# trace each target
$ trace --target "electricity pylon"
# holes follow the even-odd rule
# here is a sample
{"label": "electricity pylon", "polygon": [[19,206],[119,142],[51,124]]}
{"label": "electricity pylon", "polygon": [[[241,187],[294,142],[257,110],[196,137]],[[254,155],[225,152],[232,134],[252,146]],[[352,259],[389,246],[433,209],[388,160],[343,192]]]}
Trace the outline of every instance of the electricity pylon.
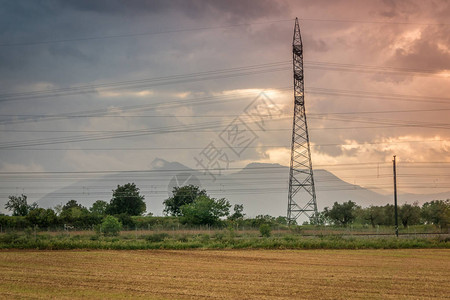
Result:
{"label": "electricity pylon", "polygon": [[303,214],[310,218],[317,216],[317,207],[314,181],[311,158],[309,138],[305,111],[304,92],[303,59],[303,49],[298,19],[296,18],[295,23],[293,41],[293,60],[294,94],[294,110],[290,168],[289,184],[288,205],[287,218],[288,224],[295,224],[296,220]]}

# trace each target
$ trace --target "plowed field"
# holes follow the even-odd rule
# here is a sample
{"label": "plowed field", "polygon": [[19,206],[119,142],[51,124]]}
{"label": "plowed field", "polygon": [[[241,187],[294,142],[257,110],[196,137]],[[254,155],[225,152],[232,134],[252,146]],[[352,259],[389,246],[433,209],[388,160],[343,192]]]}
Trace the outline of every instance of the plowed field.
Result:
{"label": "plowed field", "polygon": [[280,250],[176,251],[0,251],[0,298],[67,298],[101,298],[198,299],[353,299],[393,299],[450,298],[450,250],[416,250],[300,250],[294,251]]}

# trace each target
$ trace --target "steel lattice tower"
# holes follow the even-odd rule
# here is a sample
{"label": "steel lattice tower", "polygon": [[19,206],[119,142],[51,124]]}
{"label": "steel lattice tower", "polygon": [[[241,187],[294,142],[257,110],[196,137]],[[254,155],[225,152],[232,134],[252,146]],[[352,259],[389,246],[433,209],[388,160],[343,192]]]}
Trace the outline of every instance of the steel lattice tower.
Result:
{"label": "steel lattice tower", "polygon": [[300,215],[304,214],[310,218],[317,214],[317,208],[311,157],[305,109],[304,94],[303,55],[303,49],[298,19],[296,18],[295,23],[293,41],[293,64],[294,86],[294,106],[293,129],[291,151],[288,203],[287,219],[289,224],[294,223]]}

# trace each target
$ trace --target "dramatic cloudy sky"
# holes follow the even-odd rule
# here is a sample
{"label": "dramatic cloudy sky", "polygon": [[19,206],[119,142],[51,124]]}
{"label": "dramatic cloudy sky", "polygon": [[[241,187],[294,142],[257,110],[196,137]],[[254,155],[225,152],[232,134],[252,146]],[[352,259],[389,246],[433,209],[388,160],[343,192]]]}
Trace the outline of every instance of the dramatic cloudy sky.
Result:
{"label": "dramatic cloudy sky", "polygon": [[[450,122],[450,2],[444,1],[284,1],[254,0],[208,1],[186,0],[160,1],[112,0],[16,1],[0,0],[0,169],[2,181],[1,203],[5,202],[8,195],[25,192],[36,200],[45,193],[34,190],[44,183],[25,173],[17,175],[13,172],[41,172],[56,188],[69,183],[58,181],[58,172],[80,172],[80,176],[89,171],[146,170],[156,167],[151,163],[157,158],[178,162],[195,169],[202,169],[197,162],[206,146],[214,145],[228,155],[230,171],[256,161],[289,165],[293,105],[291,51],[294,18],[299,17],[304,46],[306,102],[313,163],[317,168],[326,169],[351,183],[386,191],[391,189],[391,162],[393,154],[398,156],[401,188],[404,192],[435,193],[450,190]],[[223,141],[231,122],[244,122],[252,132],[251,140],[233,152]],[[263,125],[245,114],[245,108],[255,102],[265,118]]]}

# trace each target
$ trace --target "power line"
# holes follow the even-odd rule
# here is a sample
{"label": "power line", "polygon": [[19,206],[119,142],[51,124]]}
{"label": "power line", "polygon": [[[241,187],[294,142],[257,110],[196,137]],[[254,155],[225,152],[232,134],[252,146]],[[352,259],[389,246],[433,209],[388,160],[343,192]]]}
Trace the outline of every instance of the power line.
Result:
{"label": "power line", "polygon": [[184,79],[187,77],[191,77],[208,76],[218,74],[242,71],[255,70],[263,68],[270,68],[283,66],[289,63],[285,61],[274,62],[230,68],[196,72],[192,73],[177,74],[157,77],[149,78],[144,78],[132,80],[110,82],[95,84],[83,85],[71,87],[66,87],[54,89],[36,90],[32,91],[0,94],[0,98],[27,96],[36,96],[41,94],[56,93],[76,91],[90,91],[93,89],[114,87],[145,83],[156,82],[178,79]]}
{"label": "power line", "polygon": [[[289,168],[288,166],[276,165],[274,166],[248,166],[243,168],[241,167],[230,167],[226,169],[220,168],[196,169],[184,168],[186,169],[178,169],[164,170],[158,169],[136,170],[110,170],[88,171],[22,171],[0,172],[0,175],[44,175],[55,174],[60,175],[69,174],[136,174],[178,172],[191,172],[220,171],[230,171],[237,170],[243,172],[249,171],[258,174],[262,174],[259,170],[272,171],[280,170],[284,171]],[[315,164],[315,168],[332,167],[356,167],[379,166],[389,166],[390,162],[381,161],[377,162],[370,162],[327,164]],[[444,161],[431,161],[429,162],[399,162],[399,166],[417,164],[436,164],[437,166],[429,168],[444,167],[443,165],[448,165],[450,162]]]}
{"label": "power line", "polygon": [[[372,189],[378,187],[391,187],[390,180],[393,174],[384,174],[379,176],[373,175],[368,175],[329,177],[322,177],[319,172],[317,178],[317,182],[321,185],[330,184],[334,187],[345,186],[359,186]],[[230,186],[242,186],[251,188],[255,185],[259,185],[264,184],[264,186],[273,185],[279,186],[281,182],[285,182],[285,178],[275,180],[272,178],[256,177],[234,178],[225,177],[220,179],[220,184],[215,185],[226,188]],[[102,189],[108,189],[119,180],[125,180],[128,178],[119,178],[97,179],[93,182],[96,184],[70,186],[60,185],[66,190],[79,190],[80,188],[89,189],[90,191]],[[422,186],[428,183],[433,183],[432,180],[424,181],[425,176],[429,176],[431,174],[402,174],[397,177],[401,178],[401,187]],[[172,173],[169,177],[148,178],[150,183],[145,184],[139,183],[141,189],[157,187],[166,187],[168,181],[172,178]],[[48,190],[48,187],[41,185],[22,185],[19,186],[0,187],[0,190],[10,190],[14,189],[21,190],[27,189],[40,190]],[[354,184],[344,180],[353,180],[355,179],[364,179],[364,183]],[[435,186],[447,186],[450,182],[442,182]],[[59,185],[53,185],[52,188],[57,188]],[[450,175],[443,175],[443,177],[449,177]],[[36,180],[31,184],[37,184]],[[78,184],[84,184],[83,182]]]}
{"label": "power line", "polygon": [[[127,106],[121,106],[115,107],[116,110],[123,111],[145,111],[157,109],[166,109],[188,105],[191,106],[204,105],[221,104],[225,101],[242,101],[247,99],[245,98],[251,96],[253,100],[256,94],[253,92],[242,92],[240,93],[235,93],[226,95],[214,96],[210,96],[191,98],[180,100],[180,99],[169,101],[154,102],[150,104]],[[43,121],[50,120],[62,120],[73,115],[86,115],[99,116],[111,114],[112,112],[107,109],[99,109],[95,110],[92,110],[58,114],[50,117],[37,120],[33,118],[28,120],[6,120],[0,121],[1,124],[12,124]],[[289,87],[281,87],[276,89],[280,91],[289,89]]]}
{"label": "power line", "polygon": [[[29,174],[97,174],[132,173],[143,173],[172,172],[195,171],[201,172],[206,171],[219,171],[224,169],[216,168],[210,168],[208,169],[195,169],[197,170],[189,169],[184,169],[162,170],[127,170],[123,171],[119,170],[87,171],[31,171],[9,172],[0,172],[0,175]],[[248,167],[242,168],[236,167],[232,167],[226,169],[228,170],[240,170],[244,171],[249,170],[272,170],[288,168],[288,167],[279,165],[281,166]],[[386,162],[373,162],[371,163],[345,164],[334,164],[334,166],[345,165],[371,165],[380,163],[382,164]],[[316,166],[320,168],[320,165]]]}
{"label": "power line", "polygon": [[[243,115],[241,114],[223,114],[221,115],[68,115],[63,117],[69,119],[74,118],[234,118]],[[308,115],[315,116],[342,115],[367,114],[380,114],[403,113],[418,113],[427,112],[446,111],[450,111],[450,108],[441,108],[437,109],[431,109],[409,110],[395,110],[373,111],[361,111],[339,112],[312,113],[308,113]],[[0,117],[21,117],[44,118],[61,118],[61,114],[47,115],[49,114],[3,114],[5,115],[0,115]],[[270,115],[268,115],[261,114],[257,116],[266,117]],[[57,131],[50,131],[53,132],[59,132]],[[69,131],[63,131],[66,132],[71,132]]]}
{"label": "power line", "polygon": [[[208,190],[208,194],[215,195],[241,195],[256,194],[258,195],[275,194],[286,191],[286,188],[266,187],[261,187],[252,189],[248,188],[220,188]],[[88,193],[64,192],[42,193],[25,193],[30,197],[39,197],[41,198],[45,196],[45,199],[52,199],[71,198],[91,196],[100,196],[111,197],[111,191],[91,191]],[[352,187],[344,186],[339,187],[331,186],[318,186],[316,191],[325,192],[348,191],[354,191],[369,190],[368,188],[357,186],[350,186]],[[149,198],[152,195],[167,195],[167,190],[145,190],[140,192]],[[422,186],[408,186],[404,188],[409,188],[433,190],[441,190],[450,188],[448,185],[444,185],[431,188],[428,186],[424,185]],[[390,187],[388,184],[383,186],[378,186],[369,188],[374,190],[379,189],[384,190]],[[0,193],[0,197],[8,197],[9,193]]]}
{"label": "power line", "polygon": [[[184,100],[167,101],[137,106],[126,106],[118,107],[119,110],[148,110],[154,108],[160,109],[185,105],[204,105],[208,104],[221,103],[221,100],[226,99],[232,101],[243,100],[237,97],[242,97],[248,95],[254,95],[254,93],[240,93],[224,96],[213,96],[198,98],[192,98]],[[94,110],[88,111],[50,115],[29,115],[31,119],[19,120],[6,120],[0,121],[1,124],[13,124],[31,122],[39,122],[51,120],[62,120],[70,118],[74,118],[83,117],[87,118],[100,117],[152,117],[160,117],[157,115],[136,115],[131,116],[127,115],[119,116],[111,115],[112,112],[105,110]],[[349,97],[366,98],[375,98],[379,100],[396,100],[401,101],[430,102],[450,104],[450,98],[441,98],[433,97],[419,98],[415,96],[408,95],[372,93],[367,91],[358,91],[352,94],[348,91],[326,89],[325,94],[332,95],[336,95]],[[420,110],[399,110],[395,111],[375,111],[353,112],[341,112],[318,114],[311,114],[311,116],[327,115],[354,114],[367,114],[400,113],[406,113],[421,112]],[[431,109],[422,111],[447,111],[447,108]],[[275,89],[281,91],[289,89],[289,87],[283,87]],[[316,93],[320,94],[322,93],[313,91],[320,88],[312,88],[312,93]],[[195,118],[206,117],[208,116],[191,116]],[[34,118],[40,116],[39,120]],[[435,99],[442,99],[441,101]],[[22,115],[24,117],[28,116]]]}
{"label": "power line", "polygon": [[325,119],[312,116],[311,115],[310,119],[327,120],[344,122],[365,123],[371,124],[390,125],[394,125],[404,127],[432,128],[437,129],[450,129],[450,123],[440,123],[424,122],[404,120],[392,119],[383,119],[369,118],[365,119],[361,118],[339,117],[328,117]]}
{"label": "power line", "polygon": [[361,98],[367,98],[381,100],[391,100],[411,102],[418,102],[435,103],[450,104],[450,98],[446,97],[439,97],[421,96],[401,94],[388,93],[384,93],[368,91],[343,90],[341,89],[332,89],[316,87],[311,87],[306,89],[306,92],[310,94],[317,94],[326,95],[341,96]]}
{"label": "power line", "polygon": [[0,102],[23,100],[44,98],[73,95],[97,92],[97,89],[103,89],[108,88],[109,90],[118,88],[122,89],[127,88],[147,88],[156,86],[177,84],[228,78],[252,75],[260,75],[265,73],[283,71],[289,70],[285,67],[273,66],[269,67],[265,67],[262,65],[253,65],[255,66],[250,66],[210,71],[186,74],[182,74],[163,77],[158,77],[145,79],[117,82],[100,84],[96,85],[80,86],[75,87],[50,90],[39,90],[28,92],[11,93],[0,95]]}
{"label": "power line", "polygon": [[[107,135],[103,133],[99,134],[92,134],[73,136],[67,136],[61,137],[30,140],[15,141],[0,143],[0,149],[14,148],[30,146],[52,145],[55,144],[79,142],[103,140],[131,137],[137,137],[145,135],[190,132],[208,132],[215,128],[223,128],[222,122],[213,121],[215,122],[209,122],[185,124],[175,125],[157,128],[151,128],[140,130],[112,132]],[[440,123],[421,123],[415,124],[408,121],[407,127],[427,127],[445,129],[450,129],[450,124]],[[391,124],[385,120],[377,121],[377,119],[362,120],[350,119],[342,119],[330,118],[333,120],[355,122],[385,124]],[[446,141],[444,140],[433,140],[429,141],[400,141],[403,142],[427,142]],[[345,145],[347,144],[325,144],[321,146],[328,146]],[[273,129],[273,131],[285,131],[290,129]],[[393,144],[399,142],[387,142],[385,144]],[[283,118],[272,120],[273,121],[283,120]],[[271,129],[265,129],[261,131],[271,131]],[[380,144],[378,143],[363,143],[366,144]],[[394,120],[398,123],[402,120]]]}
{"label": "power line", "polygon": [[134,33],[125,34],[109,35],[100,36],[92,37],[82,37],[78,38],[66,39],[43,41],[28,42],[14,43],[8,43],[0,44],[0,47],[28,46],[58,43],[76,42],[79,41],[88,41],[109,39],[124,38],[146,36],[168,34],[184,32],[202,31],[211,30],[223,29],[236,27],[249,26],[269,24],[275,23],[286,22],[290,22],[294,19],[282,19],[280,20],[272,20],[263,22],[247,23],[234,24],[219,26],[212,26],[191,28],[173,29],[152,32]]}
{"label": "power line", "polygon": [[328,66],[305,64],[305,70],[312,69],[317,70],[336,71],[353,72],[365,74],[381,74],[409,76],[434,77],[444,78],[448,78],[449,76],[445,74],[440,74],[439,70],[431,71],[427,71],[422,72],[405,69],[401,69],[395,70],[384,67],[370,66],[362,67],[358,65],[353,65],[352,67],[346,66],[347,64],[340,66],[336,62],[334,66]]}
{"label": "power line", "polygon": [[335,19],[331,19],[311,18],[300,18],[301,21],[323,22],[327,22],[348,23],[356,23],[377,24],[382,24],[403,25],[411,25],[432,26],[446,26],[450,25],[450,23],[428,23],[406,22],[394,22],[390,21],[372,20],[363,20]]}
{"label": "power line", "polygon": [[[121,133],[134,132],[129,130],[22,130],[6,129],[0,131],[6,133],[8,132],[27,133]],[[395,128],[412,127],[418,127],[411,125],[394,125],[372,126],[359,126],[335,127],[309,127],[308,130],[342,130],[365,129]],[[282,128],[278,129],[253,129],[253,131],[284,131],[291,130],[291,128]],[[196,130],[191,132],[210,132],[210,130]],[[141,128],[135,130],[139,131],[146,130],[149,128]],[[53,150],[48,148],[44,148],[47,150]],[[422,128],[428,128],[427,126]]]}
{"label": "power line", "polygon": [[[110,39],[118,39],[134,37],[139,37],[157,35],[180,33],[185,32],[189,32],[213,30],[230,28],[248,26],[262,25],[276,23],[292,22],[294,19],[281,19],[279,20],[271,20],[262,22],[246,23],[233,24],[220,26],[210,26],[190,28],[186,28],[172,29],[157,31],[137,33],[133,33],[109,35],[85,37],[43,41],[30,41],[11,43],[6,43],[0,44],[0,47],[33,46],[60,43],[64,43],[86,41],[90,41]],[[411,25],[432,26],[448,26],[448,23],[428,23],[406,22],[398,22],[375,20],[361,20],[339,19],[304,18],[300,18],[301,21],[312,22],[358,23],[373,24]]]}
{"label": "power line", "polygon": [[446,111],[450,111],[450,108],[441,108],[437,109],[430,109],[408,110],[395,110],[373,111],[361,111],[341,112],[337,112],[315,113],[308,113],[309,116],[318,116],[339,115],[345,115],[366,114],[382,114],[403,113],[420,113],[427,112]]}
{"label": "power line", "polygon": [[358,64],[340,63],[329,61],[311,61],[309,60],[304,63],[308,65],[320,67],[321,66],[326,67],[351,68],[359,68],[365,70],[386,71],[412,73],[427,73],[432,74],[440,71],[440,69],[434,69],[412,68],[399,67],[387,66],[370,65],[362,64]]}
{"label": "power line", "polygon": [[[138,130],[109,132],[106,134],[103,132],[84,135],[59,137],[53,138],[46,138],[30,140],[16,141],[0,143],[0,149],[14,148],[30,146],[50,145],[54,144],[80,142],[130,137],[134,137],[146,135],[166,133],[193,132],[200,132],[205,131],[209,132],[215,128],[222,128],[223,124],[219,121],[213,121],[209,122],[173,125],[157,128],[149,128]],[[347,117],[343,116],[337,117],[331,117],[327,116],[326,120],[345,122],[352,122],[365,123],[411,127],[450,129],[450,124],[446,123],[420,122],[418,121],[412,122],[408,120],[390,119],[364,118]],[[263,131],[283,131],[286,129],[267,129]],[[310,118],[323,120],[311,114]],[[285,118],[278,118],[270,121],[279,121]],[[316,114],[322,116],[327,114]],[[350,114],[357,113],[352,111]]]}
{"label": "power line", "polygon": [[[255,75],[265,73],[289,70],[288,65],[289,62],[281,61],[263,64],[224,69],[219,69],[194,73],[172,75],[168,76],[104,83],[93,85],[85,85],[81,86],[23,92],[0,94],[0,102],[16,100],[34,99],[90,93],[96,92],[99,89],[152,87],[162,85],[182,83],[225,78],[230,78],[240,76]],[[311,61],[305,65],[314,69],[318,69],[359,72],[362,73],[393,73],[419,75],[446,77],[435,73],[439,70],[425,70],[379,66],[345,64],[339,63]],[[313,88],[308,91],[317,93]],[[326,93],[327,89],[322,89],[322,93]]]}

